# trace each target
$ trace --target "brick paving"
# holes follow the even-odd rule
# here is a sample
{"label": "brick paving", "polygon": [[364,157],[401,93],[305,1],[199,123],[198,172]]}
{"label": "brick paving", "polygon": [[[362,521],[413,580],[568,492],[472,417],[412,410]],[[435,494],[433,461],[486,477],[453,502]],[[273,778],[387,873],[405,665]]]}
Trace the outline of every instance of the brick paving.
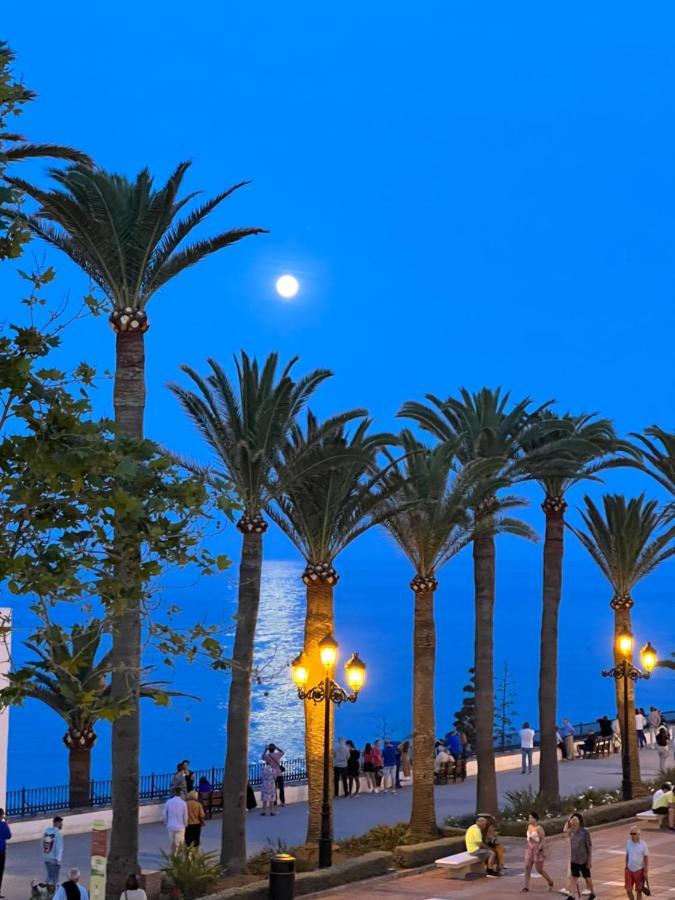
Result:
{"label": "brick paving", "polygon": [[[506,847],[508,872],[498,880],[479,877],[470,881],[452,881],[444,871],[427,869],[418,874],[380,878],[314,895],[329,900],[461,900],[492,900],[496,898],[522,896],[524,839],[505,838],[503,842]],[[593,878],[597,900],[625,900],[626,894],[623,885],[625,843],[628,839],[629,823],[625,821],[616,825],[606,826],[591,829],[593,844]],[[654,897],[675,897],[675,833],[648,826],[642,828],[642,837],[649,849],[650,886]],[[569,846],[568,837],[562,835],[547,839],[547,870],[555,882],[555,891],[549,894],[543,879],[536,877],[532,879],[529,895],[535,897],[563,898],[558,889],[564,886],[568,864]],[[580,889],[585,889],[584,882],[579,880]]]}

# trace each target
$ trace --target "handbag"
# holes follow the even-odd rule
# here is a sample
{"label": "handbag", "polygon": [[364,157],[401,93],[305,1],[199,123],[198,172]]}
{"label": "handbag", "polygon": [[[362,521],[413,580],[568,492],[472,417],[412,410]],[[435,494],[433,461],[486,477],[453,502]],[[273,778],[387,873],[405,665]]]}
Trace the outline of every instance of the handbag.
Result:
{"label": "handbag", "polygon": [[646,896],[651,896],[651,890],[648,883],[648,881],[646,878],[643,880],[642,889],[642,893]]}

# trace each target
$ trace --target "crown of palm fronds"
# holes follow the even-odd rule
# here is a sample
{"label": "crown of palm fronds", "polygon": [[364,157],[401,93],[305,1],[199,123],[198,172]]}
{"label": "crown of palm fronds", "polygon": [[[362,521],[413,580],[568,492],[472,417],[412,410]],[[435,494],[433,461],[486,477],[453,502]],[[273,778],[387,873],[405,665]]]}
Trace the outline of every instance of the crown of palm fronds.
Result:
{"label": "crown of palm fronds", "polygon": [[[277,473],[285,491],[276,498],[276,506],[269,509],[270,516],[294,543],[310,564],[332,563],[337,555],[356,538],[379,521],[387,495],[383,482],[385,472],[379,469],[377,462],[378,451],[395,440],[392,435],[368,433],[371,423],[364,410],[357,409],[340,414],[321,423],[308,411],[305,430],[296,422],[280,455]],[[346,433],[346,425],[358,418],[362,419],[351,434]]]}
{"label": "crown of palm fronds", "polygon": [[524,437],[522,466],[542,487],[548,496],[562,496],[574,485],[583,480],[601,480],[597,474],[605,469],[625,465],[625,459],[617,454],[621,451],[630,451],[630,445],[618,439],[610,419],[596,417],[595,413],[574,415],[569,412],[559,416],[547,408],[538,412],[535,417],[535,427],[527,429]]}
{"label": "crown of palm fronds", "polygon": [[670,494],[675,496],[675,432],[668,432],[656,425],[645,428],[644,434],[632,433],[631,437],[635,438],[641,443],[638,448],[639,457],[637,462],[630,462],[649,474],[663,486]]}
{"label": "crown of palm fronds", "polygon": [[455,445],[457,458],[462,464],[481,459],[490,459],[499,463],[501,475],[511,481],[520,480],[528,477],[523,464],[524,448],[527,444],[529,433],[536,428],[537,416],[550,406],[551,400],[534,410],[530,409],[532,400],[528,397],[509,408],[510,393],[484,388],[474,394],[461,387],[460,398],[450,397],[444,401],[432,394],[425,395],[429,405],[414,401],[405,402],[397,416],[413,419],[425,430],[441,441],[452,441]]}
{"label": "crown of palm fronds", "polygon": [[580,510],[586,531],[569,526],[590,554],[618,595],[629,594],[634,586],[663,562],[675,554],[675,528],[672,524],[672,513],[659,507],[656,500],[646,500],[644,494],[628,500],[622,495],[608,494],[602,498],[602,510],[598,508],[590,497],[584,496],[585,509]]}
{"label": "crown of palm fronds", "polygon": [[[388,473],[387,482],[391,490],[389,512],[384,521],[385,526],[411,562],[417,574],[431,578],[450,559],[458,553],[483,531],[493,534],[507,532],[532,537],[532,530],[520,521],[502,515],[506,510],[525,504],[519,497],[505,496],[495,499],[496,492],[508,483],[498,474],[494,459],[474,459],[465,464],[461,458],[462,439],[443,440],[431,448],[420,442],[409,430],[403,430],[399,442],[406,455]],[[481,509],[485,503],[489,503],[489,515],[473,513],[476,508]]]}
{"label": "crown of palm fronds", "polygon": [[219,204],[247,182],[236,184],[194,209],[182,218],[177,216],[196,193],[177,199],[189,162],[178,165],[163,187],[156,189],[148,168],[143,169],[133,182],[121,175],[80,164],[62,170],[51,169],[50,174],[57,187],[47,191],[18,178],[7,178],[8,183],[35,200],[39,207],[33,215],[16,210],[10,214],[16,222],[67,254],[100,288],[116,309],[142,310],[153,294],[176,275],[205,257],[250,235],[264,233],[262,228],[237,228],[185,245],[186,238]]}
{"label": "crown of palm fronds", "polygon": [[298,415],[320,383],[333,373],[320,368],[294,382],[290,371],[298,359],[294,357],[277,377],[278,354],[268,356],[262,368],[242,350],[240,359],[235,359],[237,378],[236,386],[230,381],[222,367],[213,359],[207,360],[212,372],[205,378],[186,365],[181,368],[197,386],[198,392],[187,390],[175,384],[169,385],[190,418],[223,467],[224,472],[216,474],[232,484],[248,515],[255,515],[281,493],[284,486],[278,475],[280,455]]}

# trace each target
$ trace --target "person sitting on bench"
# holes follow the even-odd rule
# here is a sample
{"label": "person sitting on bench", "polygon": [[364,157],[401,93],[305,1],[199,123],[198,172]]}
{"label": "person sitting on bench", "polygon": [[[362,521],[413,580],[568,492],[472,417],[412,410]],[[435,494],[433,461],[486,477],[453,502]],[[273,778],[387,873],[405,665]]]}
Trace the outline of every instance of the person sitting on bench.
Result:
{"label": "person sitting on bench", "polygon": [[673,792],[673,785],[669,782],[664,782],[661,788],[654,793],[652,800],[652,812],[660,817],[668,817],[665,820],[670,828],[675,828],[675,796]]}
{"label": "person sitting on bench", "polygon": [[497,865],[498,867],[497,857],[493,849],[488,846],[485,839],[485,833],[488,828],[488,820],[483,816],[478,816],[474,824],[468,828],[465,834],[465,843],[467,852],[479,858],[485,863],[487,875],[493,877],[498,876]]}
{"label": "person sitting on bench", "polygon": [[586,738],[581,748],[584,757],[592,755],[595,750],[596,742],[597,740],[597,736],[594,732],[590,732]]}

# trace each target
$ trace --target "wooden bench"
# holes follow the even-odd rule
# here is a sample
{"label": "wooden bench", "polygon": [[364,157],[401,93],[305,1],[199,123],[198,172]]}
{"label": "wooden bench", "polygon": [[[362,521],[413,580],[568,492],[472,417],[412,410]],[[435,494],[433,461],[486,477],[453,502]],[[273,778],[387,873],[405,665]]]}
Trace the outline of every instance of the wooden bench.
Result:
{"label": "wooden bench", "polygon": [[469,873],[474,874],[485,875],[485,863],[478,857],[466,851],[435,860],[435,865],[448,869],[451,878],[455,879],[466,880]]}

